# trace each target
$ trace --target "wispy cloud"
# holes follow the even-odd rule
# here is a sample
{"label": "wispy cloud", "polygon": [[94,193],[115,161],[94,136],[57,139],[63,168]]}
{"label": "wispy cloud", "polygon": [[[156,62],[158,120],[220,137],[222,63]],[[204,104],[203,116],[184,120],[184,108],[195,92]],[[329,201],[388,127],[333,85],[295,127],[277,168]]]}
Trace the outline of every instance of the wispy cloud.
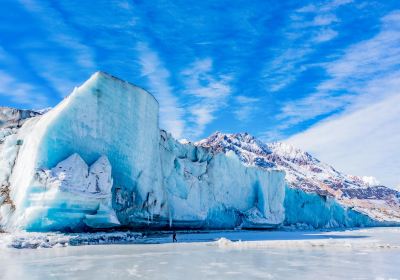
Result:
{"label": "wispy cloud", "polygon": [[[400,143],[400,124],[399,120],[400,112],[400,79],[397,79],[397,84],[392,82],[391,92],[392,96],[388,97],[381,101],[352,112],[331,118],[319,124],[304,132],[295,135],[286,140],[294,145],[310,152],[322,160],[330,163],[340,170],[350,174],[362,176],[367,175],[376,177],[384,184],[390,187],[400,186],[400,174],[398,169],[400,165],[400,153],[398,147],[398,143]],[[373,93],[378,96],[381,91],[376,88]],[[382,86],[387,80],[382,80],[381,82]]]}
{"label": "wispy cloud", "polygon": [[[20,4],[41,23],[40,27],[47,32],[47,36],[43,39],[35,42],[30,42],[20,46],[19,47],[25,50],[31,50],[27,56],[32,68],[36,70],[37,74],[47,81],[61,96],[68,95],[75,85],[83,80],[74,74],[79,73],[85,73],[86,75],[97,70],[93,50],[82,42],[79,32],[73,28],[63,20],[64,17],[48,3],[40,2],[33,0],[19,0]],[[65,52],[56,52],[52,51],[52,46],[55,44]]]}
{"label": "wispy cloud", "polygon": [[240,121],[247,121],[255,114],[257,109],[258,109],[257,103],[259,103],[261,99],[257,98],[250,97],[239,95],[235,97],[235,101],[237,105],[237,109],[234,112],[236,118]]}
{"label": "wispy cloud", "polygon": [[314,42],[319,43],[326,42],[331,40],[337,36],[338,36],[338,32],[332,29],[328,28],[324,29],[323,29],[315,33],[315,37],[313,39]]}
{"label": "wispy cloud", "polygon": [[[3,70],[0,70],[0,96],[2,96],[13,103],[22,105],[30,108],[39,109],[49,106],[49,101],[47,96],[43,94],[42,90],[33,85],[19,79],[17,75],[13,75]],[[19,64],[17,60],[0,45],[0,66],[9,65],[14,65]]]}
{"label": "wispy cloud", "polygon": [[310,13],[325,12],[329,12],[341,6],[349,4],[354,2],[354,0],[334,0],[332,1],[324,1],[319,3],[311,4],[305,6],[297,10],[297,12],[302,13]]}
{"label": "wispy cloud", "polygon": [[188,127],[188,135],[195,138],[201,135],[204,131],[207,125],[216,119],[215,113],[219,110],[226,106],[226,103],[232,91],[230,83],[232,77],[228,75],[214,74],[213,71],[213,62],[210,57],[195,62],[188,68],[182,72],[182,77],[184,82],[185,88],[184,92],[187,96],[191,96],[193,101],[188,109],[190,125]]}
{"label": "wispy cloud", "polygon": [[335,14],[323,14],[322,15],[318,15],[315,17],[311,23],[311,26],[322,26],[331,25],[331,24],[339,21]]}
{"label": "wispy cloud", "polygon": [[[216,113],[227,105],[227,102],[232,90],[230,85],[231,77],[227,75],[215,75],[213,72],[213,62],[211,58],[207,58],[195,61],[184,70],[180,74],[179,78],[184,86],[180,96],[184,99],[180,100],[178,96],[173,94],[174,90],[170,84],[171,73],[165,66],[155,51],[149,48],[146,43],[141,42],[137,44],[137,49],[142,76],[147,78],[150,92],[154,94],[159,101],[160,105],[160,118],[161,126],[172,133],[175,137],[180,138],[184,136],[193,139],[201,136],[208,125],[217,118]],[[185,109],[179,104],[185,101]]]}
{"label": "wispy cloud", "polygon": [[289,126],[294,125],[313,118],[352,106],[362,106],[372,100],[376,101],[383,98],[393,91],[372,92],[371,87],[384,89],[388,83],[388,80],[393,81],[400,78],[400,12],[396,11],[382,18],[382,24],[380,32],[372,38],[353,45],[345,50],[342,57],[331,62],[319,65],[327,72],[328,78],[317,86],[316,92],[302,99],[291,102],[284,105],[278,118]]}
{"label": "wispy cloud", "polygon": [[340,59],[322,65],[329,75],[329,79],[322,82],[315,93],[305,98],[286,105],[281,114],[282,121],[291,124],[296,124],[333,111],[341,111],[321,121],[307,130],[290,137],[288,141],[313,153],[323,160],[329,162],[339,169],[355,175],[372,175],[388,186],[400,186],[400,179],[398,169],[400,165],[400,155],[398,151],[398,144],[400,140],[400,124],[399,120],[400,112],[400,64],[400,11],[395,11],[382,18],[381,29],[377,35],[370,39],[356,44],[348,48]]}
{"label": "wispy cloud", "polygon": [[185,126],[183,119],[184,111],[179,105],[178,98],[174,96],[172,88],[169,81],[170,73],[166,67],[164,66],[157,53],[148,47],[150,46],[142,42],[137,44],[136,50],[137,49],[142,76],[147,77],[150,92],[154,94],[158,100],[160,105],[160,126],[172,133],[175,137],[180,138],[182,137]]}
{"label": "wispy cloud", "polygon": [[0,71],[0,96],[4,96],[13,102],[17,104],[22,104],[28,106],[28,108],[33,108],[38,109],[43,108],[48,106],[48,100],[46,96],[40,93],[40,90],[29,84],[18,80],[7,73],[1,70]]}
{"label": "wispy cloud", "polygon": [[280,91],[295,81],[300,74],[313,64],[308,65],[307,62],[310,57],[318,47],[318,45],[332,40],[340,34],[335,28],[340,21],[336,14],[338,8],[344,5],[351,3],[353,1],[333,1],[320,4],[308,5],[294,11],[289,17],[288,26],[283,30],[283,34],[287,37],[282,46],[283,51],[278,51],[273,60],[266,65],[262,75],[266,82],[267,90],[274,92]]}

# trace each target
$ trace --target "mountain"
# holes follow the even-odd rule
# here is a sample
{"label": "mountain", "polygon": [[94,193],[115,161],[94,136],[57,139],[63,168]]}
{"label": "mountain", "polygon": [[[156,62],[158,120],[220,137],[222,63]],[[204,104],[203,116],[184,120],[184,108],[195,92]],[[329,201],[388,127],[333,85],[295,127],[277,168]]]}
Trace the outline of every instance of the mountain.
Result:
{"label": "mountain", "polygon": [[21,127],[26,120],[32,117],[43,114],[39,111],[29,110],[17,109],[6,107],[0,107],[0,128],[17,128]]}
{"label": "mountain", "polygon": [[[218,132],[209,137],[196,143],[195,145],[212,149],[216,153],[226,153],[232,151],[238,156],[243,163],[249,166],[255,166],[264,169],[277,168],[286,172],[286,178],[288,185],[287,195],[285,205],[285,209],[291,209],[289,203],[294,204],[299,204],[299,201],[290,201],[290,193],[294,191],[300,191],[306,194],[314,194],[325,200],[329,199],[339,204],[344,209],[351,209],[367,216],[376,221],[400,222],[400,192],[384,186],[376,185],[372,177],[362,177],[347,175],[336,170],[331,166],[318,160],[309,154],[286,143],[274,143],[266,144],[252,136],[246,133],[230,134],[225,134]],[[329,226],[330,221],[333,225],[339,221],[332,219],[325,224],[324,226]],[[342,220],[346,220],[344,216]]]}

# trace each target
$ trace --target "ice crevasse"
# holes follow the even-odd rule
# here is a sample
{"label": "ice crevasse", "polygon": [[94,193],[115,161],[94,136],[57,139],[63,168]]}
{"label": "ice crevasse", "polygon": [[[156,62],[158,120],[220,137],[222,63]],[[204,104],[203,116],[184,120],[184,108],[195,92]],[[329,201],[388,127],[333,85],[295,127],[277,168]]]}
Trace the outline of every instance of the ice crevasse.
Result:
{"label": "ice crevasse", "polygon": [[0,159],[2,192],[7,194],[0,207],[1,226],[7,230],[22,229],[34,231],[79,230],[115,227],[142,228],[160,228],[171,227],[194,228],[275,227],[284,221],[285,172],[277,170],[263,170],[256,167],[245,166],[234,153],[214,153],[209,149],[177,141],[168,133],[159,129],[158,120],[158,102],[152,95],[140,88],[104,73],[97,72],[81,86],[77,88],[57,106],[45,114],[28,119],[19,130],[4,138]]}

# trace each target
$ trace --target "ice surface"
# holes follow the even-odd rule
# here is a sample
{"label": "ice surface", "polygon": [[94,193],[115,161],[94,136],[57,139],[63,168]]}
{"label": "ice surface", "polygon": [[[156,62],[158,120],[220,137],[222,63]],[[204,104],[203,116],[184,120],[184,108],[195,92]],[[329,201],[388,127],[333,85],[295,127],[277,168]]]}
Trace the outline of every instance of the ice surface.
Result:
{"label": "ice surface", "polygon": [[284,221],[283,205],[285,189],[284,172],[276,170],[264,170],[243,165],[235,154],[217,154],[189,143],[177,141],[158,127],[158,104],[152,95],[135,86],[100,72],[94,75],[57,106],[40,117],[28,120],[17,132],[5,135],[4,158],[0,158],[0,164],[6,166],[0,175],[7,187],[9,204],[1,205],[2,223],[8,230],[23,229],[34,231],[52,231],[57,230],[70,231],[83,230],[87,227],[98,229],[120,225],[133,228],[161,228],[171,226],[189,228],[233,228],[238,226],[259,228],[276,227]]}
{"label": "ice surface", "polygon": [[[45,279],[52,277],[59,279],[109,279],[111,274],[114,279],[129,279],[133,278],[156,279],[194,279],[316,279],[316,274],[319,279],[398,279],[400,270],[396,262],[400,256],[399,228],[374,228],[374,229],[322,232],[306,232],[252,231],[213,232],[197,234],[186,234],[178,232],[177,236],[179,243],[173,243],[170,235],[143,238],[134,234],[104,234],[104,239],[98,236],[100,243],[110,241],[125,237],[128,242],[154,243],[148,244],[55,247],[51,249],[19,250],[12,248],[0,248],[0,264],[1,276],[5,279]],[[68,244],[69,236],[49,236],[49,242],[39,236],[30,238],[21,236],[13,239],[14,245],[49,244],[58,239],[61,244]],[[72,240],[83,241],[82,244],[89,243],[96,238],[92,233],[86,236],[76,235]]]}

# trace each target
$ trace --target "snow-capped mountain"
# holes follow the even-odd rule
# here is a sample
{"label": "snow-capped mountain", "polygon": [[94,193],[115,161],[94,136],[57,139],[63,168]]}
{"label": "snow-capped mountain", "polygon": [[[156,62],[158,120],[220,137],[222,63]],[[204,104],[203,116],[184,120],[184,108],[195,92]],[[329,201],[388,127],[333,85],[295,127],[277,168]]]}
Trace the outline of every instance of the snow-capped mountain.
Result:
{"label": "snow-capped mountain", "polygon": [[0,128],[12,128],[21,127],[24,122],[28,119],[35,116],[40,115],[46,111],[39,111],[29,110],[17,109],[6,107],[0,107]]}
{"label": "snow-capped mountain", "polygon": [[267,144],[246,133],[230,134],[225,134],[217,132],[207,138],[195,144],[198,146],[210,148],[216,153],[221,152],[226,153],[233,150],[245,165],[255,166],[268,169],[273,168],[283,169],[286,173],[286,179],[290,187],[294,189],[299,189],[308,193],[315,193],[323,197],[329,197],[333,198],[345,207],[350,207],[359,212],[366,214],[373,219],[384,220],[400,221],[400,192],[384,186],[379,185],[377,181],[372,177],[363,177],[347,175],[336,170],[331,166],[318,160],[309,154],[286,143],[279,142]]}

